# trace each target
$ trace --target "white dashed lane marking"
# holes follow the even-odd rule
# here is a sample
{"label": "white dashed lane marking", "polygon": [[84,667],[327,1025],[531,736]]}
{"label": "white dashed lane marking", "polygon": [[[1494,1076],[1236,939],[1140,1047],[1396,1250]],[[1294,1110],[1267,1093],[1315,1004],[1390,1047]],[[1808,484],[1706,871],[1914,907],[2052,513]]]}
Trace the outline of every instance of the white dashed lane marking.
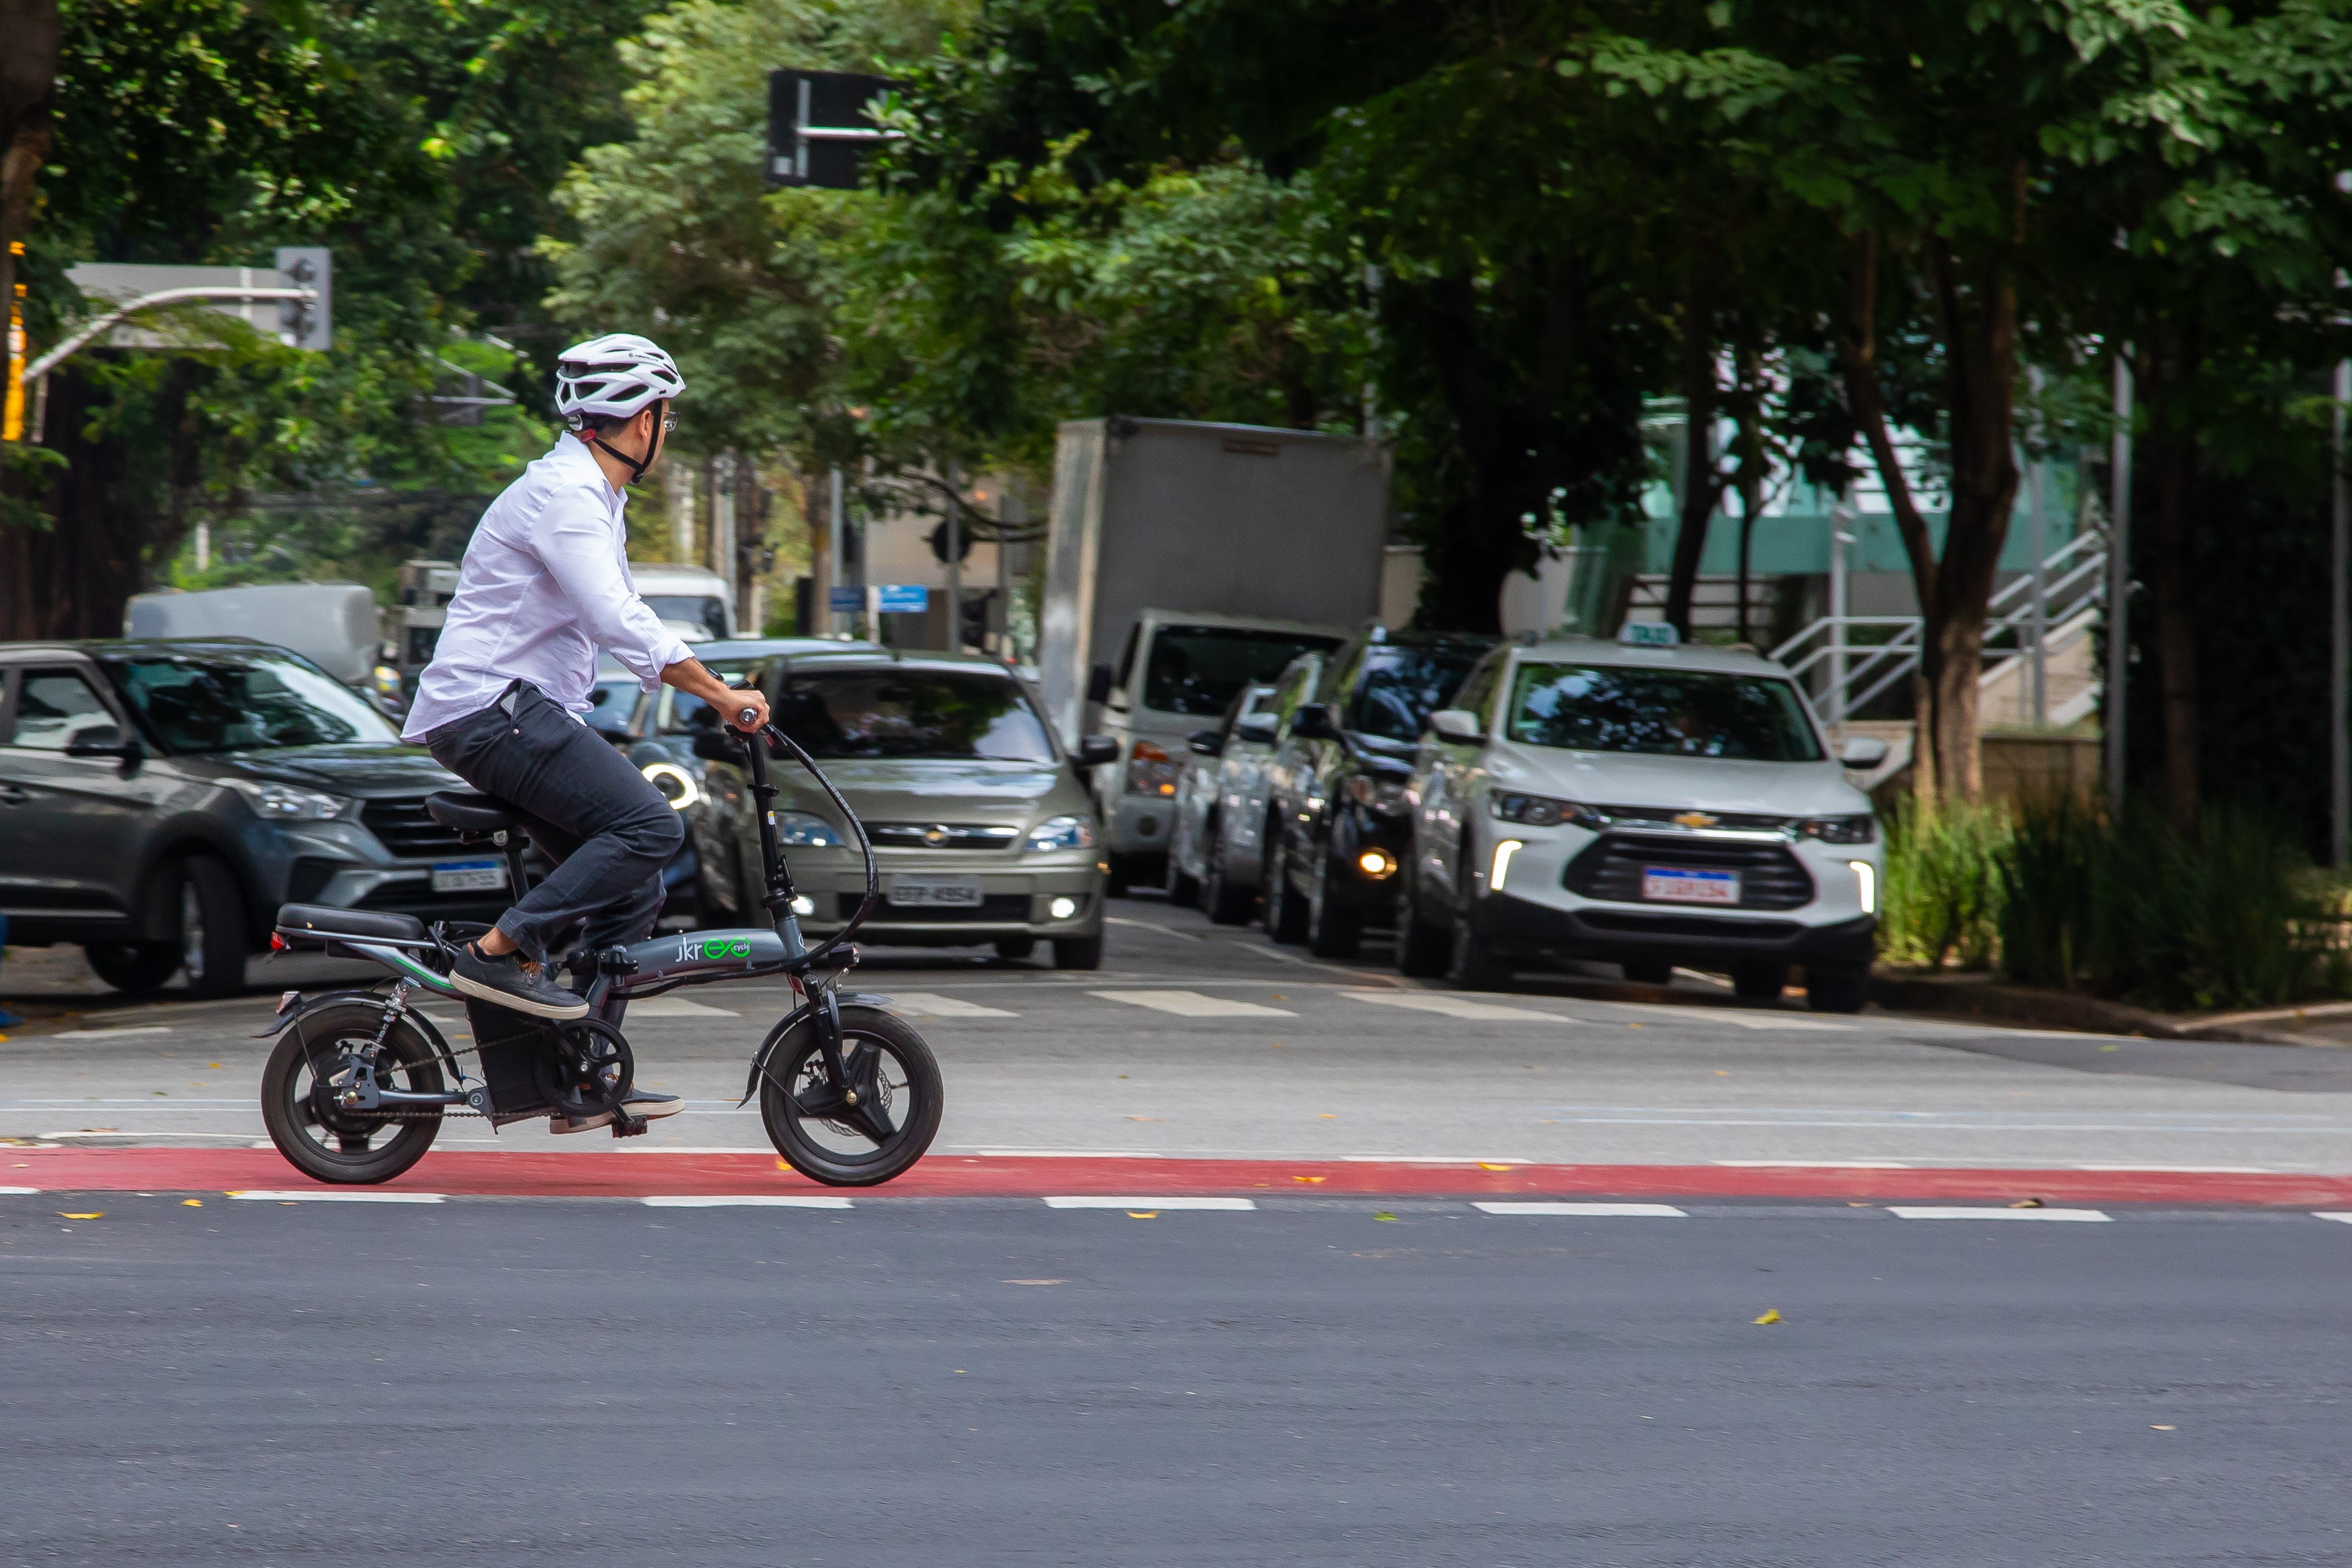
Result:
{"label": "white dashed lane marking", "polygon": [[1256,1203],[1250,1198],[1206,1197],[1137,1197],[1047,1196],[1041,1200],[1049,1207],[1058,1209],[1234,1211],[1255,1211]]}
{"label": "white dashed lane marking", "polygon": [[1678,1207],[1663,1204],[1584,1202],[1528,1202],[1478,1201],[1473,1206],[1486,1214],[1513,1217],[1680,1218],[1689,1218],[1685,1211]]}
{"label": "white dashed lane marking", "polygon": [[1444,992],[1349,990],[1339,994],[1356,1001],[1433,1013],[1468,1020],[1531,1021],[1557,1024],[1578,1023],[1580,1019],[1524,1008],[1504,1006]]}
{"label": "white dashed lane marking", "polygon": [[915,1017],[965,1018],[1013,1018],[1021,1016],[1014,1012],[929,992],[892,992],[890,996],[890,1010]]}
{"label": "white dashed lane marking", "polygon": [[1189,1018],[1232,1017],[1274,1017],[1291,1018],[1298,1015],[1289,1010],[1187,990],[1101,990],[1089,993],[1101,998]]}
{"label": "white dashed lane marking", "polygon": [[377,1203],[382,1204],[443,1204],[446,1195],[417,1192],[293,1190],[244,1190],[226,1193],[227,1197],[241,1201]]}
{"label": "white dashed lane marking", "polygon": [[847,1197],[769,1195],[743,1195],[740,1196],[652,1196],[641,1199],[646,1207],[689,1208],[729,1207],[776,1207],[807,1209],[846,1210],[853,1206]]}
{"label": "white dashed lane marking", "polygon": [[2352,1224],[2352,1212],[2339,1211],[2314,1211],[2314,1217],[2325,1220]]}
{"label": "white dashed lane marking", "polygon": [[9,1186],[0,1187],[0,1196],[37,1196],[43,1189],[33,1186]]}
{"label": "white dashed lane marking", "polygon": [[1890,1206],[1886,1211],[1902,1219],[2028,1220],[2070,1222],[2110,1222],[2111,1217],[2101,1210],[2082,1208],[2020,1208],[1969,1207],[1906,1207]]}

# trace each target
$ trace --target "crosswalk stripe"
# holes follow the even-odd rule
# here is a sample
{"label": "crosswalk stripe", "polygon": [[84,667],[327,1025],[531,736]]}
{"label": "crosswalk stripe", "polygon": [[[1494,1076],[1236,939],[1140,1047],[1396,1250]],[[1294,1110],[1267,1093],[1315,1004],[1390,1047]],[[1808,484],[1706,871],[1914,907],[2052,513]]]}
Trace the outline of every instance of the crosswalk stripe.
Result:
{"label": "crosswalk stripe", "polygon": [[1184,1017],[1274,1017],[1291,1018],[1298,1015],[1289,1010],[1187,990],[1099,990],[1089,993],[1098,998]]}
{"label": "crosswalk stripe", "polygon": [[1582,1021],[1560,1015],[1476,1000],[1466,997],[1434,991],[1344,990],[1339,994],[1357,1001],[1437,1014],[1463,1019],[1537,1021],[1558,1024]]}
{"label": "crosswalk stripe", "polygon": [[1477,1201],[1473,1206],[1486,1213],[1501,1216],[1553,1217],[1680,1218],[1688,1218],[1685,1211],[1674,1206],[1660,1204],[1587,1202],[1527,1202]]}
{"label": "crosswalk stripe", "polygon": [[646,1207],[689,1208],[730,1207],[779,1207],[806,1209],[847,1210],[853,1206],[847,1197],[812,1196],[742,1195],[739,1196],[651,1196],[641,1199]]}
{"label": "crosswalk stripe", "polygon": [[1133,1210],[1254,1211],[1257,1207],[1253,1199],[1239,1197],[1140,1197],[1047,1196],[1041,1201],[1054,1209]]}
{"label": "crosswalk stripe", "polygon": [[2098,1209],[2039,1207],[2030,1208],[1950,1207],[1906,1207],[1889,1206],[1888,1212],[1902,1219],[1958,1219],[2111,1222],[2111,1217]]}
{"label": "crosswalk stripe", "polygon": [[298,1190],[245,1190],[229,1192],[225,1195],[234,1200],[290,1202],[341,1202],[438,1205],[446,1201],[445,1194],[397,1191],[334,1191],[301,1189]]}
{"label": "crosswalk stripe", "polygon": [[916,1017],[965,1018],[1012,1018],[1020,1016],[1015,1012],[966,1001],[933,992],[891,992],[889,1004],[892,1010]]}

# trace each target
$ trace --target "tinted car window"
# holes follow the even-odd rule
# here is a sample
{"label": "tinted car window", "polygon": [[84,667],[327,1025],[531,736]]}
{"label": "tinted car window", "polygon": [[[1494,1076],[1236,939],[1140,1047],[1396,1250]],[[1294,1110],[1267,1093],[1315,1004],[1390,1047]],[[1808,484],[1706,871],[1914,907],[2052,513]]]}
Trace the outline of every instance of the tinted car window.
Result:
{"label": "tinted car window", "polygon": [[1052,763],[1055,755],[1044,727],[1015,681],[988,674],[890,670],[887,671],[802,674],[787,676],[772,707],[777,723],[816,758],[975,759]]}
{"label": "tinted car window", "polygon": [[172,753],[183,755],[232,752],[343,743],[397,744],[397,735],[381,716],[355,694],[308,663],[286,654],[228,655],[211,653],[108,659],[101,664],[118,690]]}
{"label": "tinted car window", "polygon": [[1514,742],[1567,749],[1791,762],[1817,761],[1822,754],[1794,689],[1784,680],[1708,672],[1530,663],[1520,666],[1514,680],[1506,732]]}
{"label": "tinted car window", "polygon": [[16,727],[10,745],[29,749],[61,751],[79,736],[92,729],[116,727],[116,719],[79,674],[64,671],[29,671],[25,674],[19,692]]}
{"label": "tinted car window", "polygon": [[657,593],[643,596],[644,602],[661,619],[699,625],[706,629],[712,639],[724,639],[727,635],[724,603],[719,598],[702,595]]}
{"label": "tinted car window", "polygon": [[1422,648],[1390,644],[1373,646],[1366,654],[1361,680],[1346,722],[1349,728],[1377,737],[1406,742],[1417,740],[1429,713],[1446,704],[1481,654],[1477,648]]}
{"label": "tinted car window", "polygon": [[1166,713],[1207,716],[1219,715],[1240,689],[1253,682],[1271,681],[1299,653],[1328,652],[1339,644],[1337,638],[1227,628],[1180,626],[1160,626],[1152,642],[1144,684],[1143,706]]}

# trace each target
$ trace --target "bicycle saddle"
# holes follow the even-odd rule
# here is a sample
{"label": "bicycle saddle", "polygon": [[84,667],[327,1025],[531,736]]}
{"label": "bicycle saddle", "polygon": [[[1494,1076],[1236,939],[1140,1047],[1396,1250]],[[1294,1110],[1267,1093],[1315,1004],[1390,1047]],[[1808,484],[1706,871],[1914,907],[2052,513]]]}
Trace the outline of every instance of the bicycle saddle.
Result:
{"label": "bicycle saddle", "polygon": [[492,833],[514,829],[521,824],[522,817],[516,808],[502,800],[469,790],[451,789],[430,793],[424,801],[427,813],[439,824],[464,833]]}

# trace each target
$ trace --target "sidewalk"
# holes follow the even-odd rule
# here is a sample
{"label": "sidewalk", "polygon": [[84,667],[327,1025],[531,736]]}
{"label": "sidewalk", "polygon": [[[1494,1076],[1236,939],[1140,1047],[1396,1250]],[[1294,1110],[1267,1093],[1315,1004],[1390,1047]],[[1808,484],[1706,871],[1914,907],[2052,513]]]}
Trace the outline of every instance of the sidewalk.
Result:
{"label": "sidewalk", "polygon": [[1987,974],[1937,974],[1882,968],[1872,978],[1872,1001],[1889,1010],[1984,1020],[2009,1026],[2041,1027],[2152,1038],[2315,1047],[2352,1047],[2352,1000],[2243,1011],[2166,1014],[2084,995],[2002,983]]}

